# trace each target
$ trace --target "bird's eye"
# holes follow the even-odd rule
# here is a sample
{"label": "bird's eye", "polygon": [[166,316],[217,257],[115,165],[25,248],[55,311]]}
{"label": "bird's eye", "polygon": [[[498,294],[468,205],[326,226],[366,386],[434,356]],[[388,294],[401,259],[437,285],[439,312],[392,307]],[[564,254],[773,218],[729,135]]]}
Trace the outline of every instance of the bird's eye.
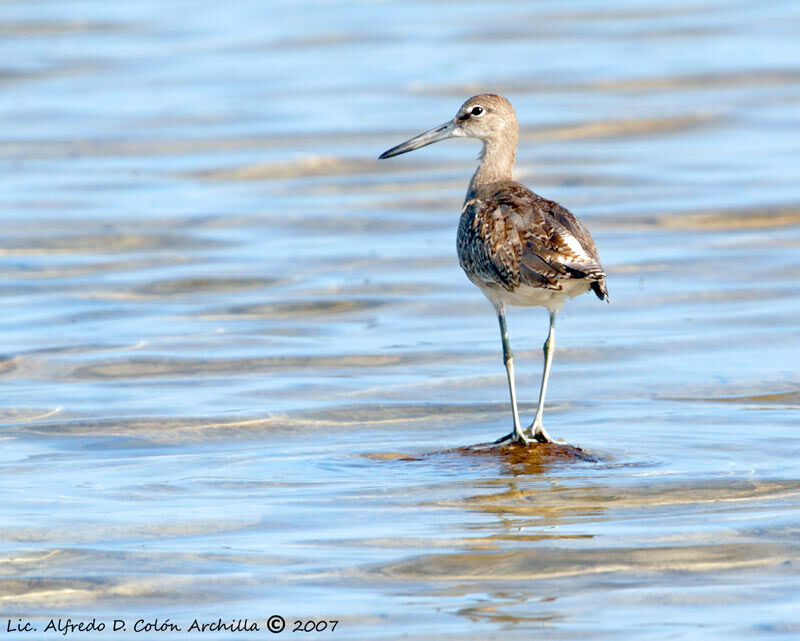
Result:
{"label": "bird's eye", "polygon": [[482,115],[483,115],[484,111],[485,111],[483,107],[479,106],[474,106],[470,112],[472,116],[474,116],[478,117]]}

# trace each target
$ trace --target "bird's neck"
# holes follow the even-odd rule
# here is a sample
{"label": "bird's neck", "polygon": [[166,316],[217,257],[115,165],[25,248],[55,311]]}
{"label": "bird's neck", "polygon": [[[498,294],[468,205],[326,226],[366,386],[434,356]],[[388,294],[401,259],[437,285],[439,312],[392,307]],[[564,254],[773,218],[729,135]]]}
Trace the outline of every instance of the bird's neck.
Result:
{"label": "bird's neck", "polygon": [[499,182],[507,182],[512,180],[512,175],[517,143],[517,137],[513,135],[513,140],[505,139],[501,143],[495,140],[484,141],[483,148],[479,157],[480,163],[472,178],[469,188],[469,193],[474,194],[481,186]]}

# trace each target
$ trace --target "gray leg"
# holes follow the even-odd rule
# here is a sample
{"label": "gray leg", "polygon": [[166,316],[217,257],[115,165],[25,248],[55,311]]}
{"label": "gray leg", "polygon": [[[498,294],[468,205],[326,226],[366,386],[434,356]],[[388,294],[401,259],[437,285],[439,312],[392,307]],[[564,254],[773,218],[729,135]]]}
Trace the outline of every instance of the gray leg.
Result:
{"label": "gray leg", "polygon": [[544,355],[544,367],[537,410],[534,421],[530,427],[533,437],[536,441],[543,442],[553,442],[553,440],[546,431],[543,426],[542,418],[549,375],[555,347],[554,327],[555,325],[556,311],[550,311],[550,323],[548,337],[543,347]]}
{"label": "gray leg", "polygon": [[522,443],[526,445],[530,444],[530,440],[524,433],[520,424],[517,406],[514,375],[513,355],[510,347],[504,311],[503,307],[498,307],[498,319],[500,327],[502,341],[504,361],[507,373],[511,402],[514,427],[514,432],[500,439],[495,442],[501,442],[510,438],[513,441]]}

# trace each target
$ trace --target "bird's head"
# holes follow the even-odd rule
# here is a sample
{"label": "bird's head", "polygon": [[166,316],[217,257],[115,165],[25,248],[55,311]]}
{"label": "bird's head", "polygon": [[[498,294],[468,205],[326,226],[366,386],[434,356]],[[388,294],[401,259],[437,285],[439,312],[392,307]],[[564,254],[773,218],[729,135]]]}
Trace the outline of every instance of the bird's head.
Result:
{"label": "bird's head", "polygon": [[408,140],[384,152],[379,158],[383,159],[402,154],[439,141],[454,137],[464,137],[475,138],[487,143],[506,140],[515,146],[518,133],[517,118],[513,108],[507,99],[497,94],[480,94],[470,98],[462,105],[453,119]]}

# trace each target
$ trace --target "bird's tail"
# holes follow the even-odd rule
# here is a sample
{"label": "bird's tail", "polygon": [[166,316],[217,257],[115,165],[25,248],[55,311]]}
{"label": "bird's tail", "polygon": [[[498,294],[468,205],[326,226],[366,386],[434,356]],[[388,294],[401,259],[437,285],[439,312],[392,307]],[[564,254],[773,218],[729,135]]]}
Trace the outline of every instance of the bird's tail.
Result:
{"label": "bird's tail", "polygon": [[607,291],[606,282],[604,277],[597,280],[593,280],[591,283],[591,287],[594,292],[601,301],[604,300],[607,302],[610,302],[610,298]]}

